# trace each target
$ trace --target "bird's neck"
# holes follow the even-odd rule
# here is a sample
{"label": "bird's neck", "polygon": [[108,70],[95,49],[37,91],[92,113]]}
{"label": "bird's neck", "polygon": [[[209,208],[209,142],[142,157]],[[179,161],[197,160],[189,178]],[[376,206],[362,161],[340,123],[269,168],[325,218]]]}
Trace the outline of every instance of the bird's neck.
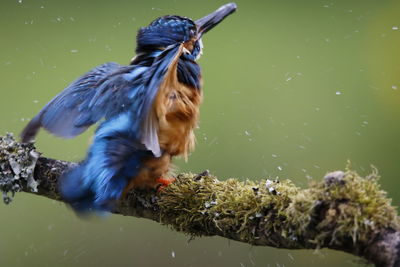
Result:
{"label": "bird's neck", "polygon": [[190,87],[200,90],[202,86],[201,68],[200,67],[192,58],[193,57],[187,57],[186,54],[182,54],[178,62],[177,70],[178,80],[180,82]]}
{"label": "bird's neck", "polygon": [[[190,87],[200,90],[202,85],[201,76],[201,69],[200,67],[191,56],[186,54],[182,54],[179,59],[177,69],[178,81]],[[153,64],[155,59],[162,53],[162,50],[157,50],[152,52],[146,53],[140,53],[135,56],[131,61],[130,65],[137,65],[142,66],[149,67]]]}

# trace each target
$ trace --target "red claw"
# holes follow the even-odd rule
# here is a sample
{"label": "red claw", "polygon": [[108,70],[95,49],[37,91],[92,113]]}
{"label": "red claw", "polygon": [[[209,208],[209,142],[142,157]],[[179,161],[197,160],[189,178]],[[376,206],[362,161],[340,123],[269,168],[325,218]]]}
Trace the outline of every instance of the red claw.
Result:
{"label": "red claw", "polygon": [[160,177],[156,179],[156,181],[159,185],[157,189],[157,192],[160,192],[161,191],[170,184],[174,182],[177,179],[170,177],[172,178],[168,178]]}

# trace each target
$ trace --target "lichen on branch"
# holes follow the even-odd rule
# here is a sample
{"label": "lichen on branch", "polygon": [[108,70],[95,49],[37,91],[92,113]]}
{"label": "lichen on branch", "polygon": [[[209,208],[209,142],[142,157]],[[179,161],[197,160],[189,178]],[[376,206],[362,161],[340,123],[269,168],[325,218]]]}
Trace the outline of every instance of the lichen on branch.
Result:
{"label": "lichen on branch", "polygon": [[15,141],[13,134],[9,133],[5,136],[0,136],[0,189],[3,194],[3,199],[4,203],[9,204],[16,193],[22,189],[22,183],[24,182],[28,188],[34,192],[37,192],[38,183],[34,178],[34,170],[37,161],[40,155],[34,148],[33,144],[29,144],[19,143]]}

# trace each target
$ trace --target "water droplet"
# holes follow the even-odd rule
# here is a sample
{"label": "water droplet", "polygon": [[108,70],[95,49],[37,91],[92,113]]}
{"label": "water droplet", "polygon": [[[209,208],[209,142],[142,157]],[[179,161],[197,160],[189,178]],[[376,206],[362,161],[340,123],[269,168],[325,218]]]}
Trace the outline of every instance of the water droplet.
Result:
{"label": "water droplet", "polygon": [[279,166],[276,168],[280,171],[282,171],[284,169],[280,166]]}
{"label": "water droplet", "polygon": [[172,258],[176,258],[174,257],[176,256],[174,251],[172,251],[171,254]]}
{"label": "water droplet", "polygon": [[275,158],[279,157],[275,154],[270,155],[274,158]]}
{"label": "water droplet", "polygon": [[76,49],[75,49],[71,49],[70,52],[72,53],[76,53],[80,51]]}
{"label": "water droplet", "polygon": [[392,30],[398,30],[400,28],[398,26],[394,26],[393,25]]}
{"label": "water droplet", "polygon": [[397,90],[399,88],[395,85],[393,85],[390,87],[394,90]]}
{"label": "water droplet", "polygon": [[37,100],[33,100],[33,103],[37,104],[39,101]]}
{"label": "water droplet", "polygon": [[290,253],[288,253],[288,257],[293,261],[294,261],[294,258],[292,254]]}
{"label": "water droplet", "polygon": [[343,92],[338,91],[334,94],[339,95],[343,94],[341,93]]}
{"label": "water droplet", "polygon": [[246,130],[244,133],[246,134],[244,135],[250,136],[252,134]]}

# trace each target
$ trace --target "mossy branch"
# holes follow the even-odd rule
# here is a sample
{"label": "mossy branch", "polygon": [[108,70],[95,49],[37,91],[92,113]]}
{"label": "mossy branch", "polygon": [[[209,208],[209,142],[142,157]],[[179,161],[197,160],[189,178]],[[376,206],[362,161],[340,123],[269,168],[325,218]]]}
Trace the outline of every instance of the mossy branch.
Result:
{"label": "mossy branch", "polygon": [[[198,175],[190,174],[179,174],[175,182],[166,188],[161,193],[132,191],[119,203],[113,213],[146,218],[168,225],[175,230],[182,231],[192,236],[209,236],[216,235],[255,245],[292,249],[309,249],[328,248],[344,251],[358,256],[378,266],[400,266],[400,222],[397,212],[378,183],[379,177],[375,169],[369,176],[362,178],[355,171],[348,170],[328,173],[322,181],[311,183],[308,189],[297,188],[290,180],[280,181],[262,180],[258,182],[248,181],[242,182],[232,179],[221,181],[207,172]],[[5,203],[9,203],[16,192],[23,191],[62,201],[57,189],[57,179],[68,169],[76,165],[72,163],[41,157],[32,144],[22,144],[15,141],[11,134],[0,138],[0,188],[3,192]]]}

